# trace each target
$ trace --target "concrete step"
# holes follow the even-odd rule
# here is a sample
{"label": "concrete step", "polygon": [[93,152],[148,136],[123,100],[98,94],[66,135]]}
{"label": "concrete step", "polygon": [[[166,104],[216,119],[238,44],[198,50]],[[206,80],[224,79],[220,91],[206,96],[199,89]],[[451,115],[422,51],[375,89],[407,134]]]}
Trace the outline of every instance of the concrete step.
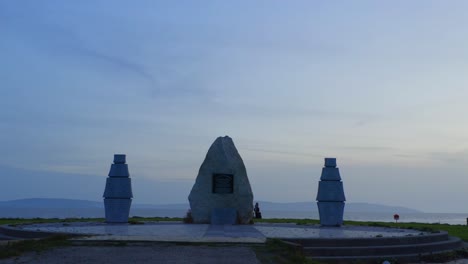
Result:
{"label": "concrete step", "polygon": [[341,246],[332,246],[304,247],[303,251],[306,256],[336,257],[345,256],[381,256],[401,254],[420,254],[433,252],[447,250],[451,250],[463,247],[463,242],[458,238],[450,237],[445,241],[439,241],[428,243],[405,244],[399,245],[384,245],[376,246],[371,244],[367,245],[345,247]]}
{"label": "concrete step", "polygon": [[370,263],[374,264],[377,263],[381,263],[386,260],[392,263],[420,263],[423,257],[451,252],[453,250],[446,250],[444,251],[439,251],[421,254],[399,254],[379,256],[346,256],[324,257],[307,257],[307,258],[320,263],[332,263],[336,264],[357,263],[363,263],[361,264]]}
{"label": "concrete step", "polygon": [[5,234],[0,233],[0,241],[4,241],[17,239],[14,237],[5,235]]}
{"label": "concrete step", "polygon": [[448,240],[448,233],[444,231],[439,232],[441,233],[426,234],[422,235],[418,235],[399,237],[388,237],[358,238],[318,238],[296,239],[286,239],[287,241],[302,245],[304,247],[329,247],[327,246],[337,247],[367,246],[369,245],[378,246],[391,245],[418,244],[429,243]]}

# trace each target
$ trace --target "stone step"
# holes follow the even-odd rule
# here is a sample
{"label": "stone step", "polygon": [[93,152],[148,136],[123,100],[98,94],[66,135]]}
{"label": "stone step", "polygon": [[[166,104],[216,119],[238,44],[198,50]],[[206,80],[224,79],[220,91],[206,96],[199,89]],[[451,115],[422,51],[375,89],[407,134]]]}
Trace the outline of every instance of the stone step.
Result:
{"label": "stone step", "polygon": [[0,233],[0,241],[4,241],[17,239],[14,237],[5,235],[5,234]]}
{"label": "stone step", "polygon": [[285,239],[287,241],[302,245],[304,247],[341,247],[364,246],[372,245],[374,246],[395,245],[414,244],[418,244],[429,243],[448,240],[448,232],[442,231],[439,233],[428,234],[422,235],[416,235],[400,237],[385,237],[377,238],[379,237],[365,238],[317,238],[295,239]]}
{"label": "stone step", "polygon": [[336,257],[345,256],[380,256],[400,254],[420,254],[446,250],[451,250],[462,247],[464,243],[458,238],[450,237],[445,241],[440,241],[428,243],[407,244],[399,245],[383,245],[377,246],[370,244],[366,246],[352,246],[348,247],[328,246],[304,247],[303,251],[306,256]]}
{"label": "stone step", "polygon": [[352,256],[318,257],[306,257],[309,259],[321,263],[337,263],[341,264],[352,263],[359,263],[363,264],[368,263],[381,263],[386,260],[396,264],[396,260],[398,260],[398,263],[418,263],[421,261],[421,257],[426,256],[451,252],[451,250],[448,251],[438,251],[429,253],[421,254],[396,254],[392,255],[372,256]]}

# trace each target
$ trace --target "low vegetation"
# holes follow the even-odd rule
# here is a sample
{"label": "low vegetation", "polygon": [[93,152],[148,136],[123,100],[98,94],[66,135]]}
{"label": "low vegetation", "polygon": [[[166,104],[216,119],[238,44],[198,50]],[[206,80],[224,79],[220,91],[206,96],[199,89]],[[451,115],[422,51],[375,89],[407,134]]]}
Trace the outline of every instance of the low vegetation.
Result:
{"label": "low vegetation", "polygon": [[69,238],[71,237],[64,235],[57,235],[44,239],[36,240],[37,239],[27,240],[11,241],[7,243],[0,246],[0,259],[18,256],[26,252],[39,252],[44,251],[48,249],[62,246],[66,246],[70,245]]}
{"label": "low vegetation", "polygon": [[27,224],[48,223],[58,223],[79,222],[102,222],[105,220],[102,218],[67,218],[63,219],[57,218],[33,218],[29,219],[23,218],[0,218],[0,225],[14,225]]}
{"label": "low vegetation", "polygon": [[301,249],[293,246],[281,240],[277,239],[268,239],[264,246],[253,246],[257,257],[262,264],[299,264],[297,263],[307,264],[320,263],[309,259],[305,257]]}
{"label": "low vegetation", "polygon": [[[51,223],[60,223],[81,222],[103,222],[106,220],[103,218],[45,218],[32,218],[28,219],[24,218],[0,218],[0,225],[12,225],[10,226],[25,224]],[[147,221],[157,222],[162,221],[182,221],[182,218],[158,217],[143,217],[136,216],[129,218],[129,223],[134,224],[138,224]]]}

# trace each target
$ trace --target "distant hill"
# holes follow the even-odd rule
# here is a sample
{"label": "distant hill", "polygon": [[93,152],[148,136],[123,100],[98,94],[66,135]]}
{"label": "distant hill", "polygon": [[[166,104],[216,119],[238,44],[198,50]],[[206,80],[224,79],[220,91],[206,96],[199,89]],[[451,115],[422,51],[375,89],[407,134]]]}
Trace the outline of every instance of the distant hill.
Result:
{"label": "distant hill", "polygon": [[347,203],[346,206],[346,210],[350,212],[372,212],[393,213],[422,213],[422,211],[410,208],[398,206],[392,206],[376,204],[364,203]]}
{"label": "distant hill", "polygon": [[[350,212],[368,212],[401,213],[421,213],[421,211],[409,208],[397,206],[391,206],[378,204],[362,203],[346,203],[345,211]],[[260,201],[259,204],[262,210],[277,211],[318,211],[316,202],[307,202],[285,203],[276,203],[263,201]]]}
{"label": "distant hill", "polygon": [[[44,198],[32,198],[30,199],[25,199],[6,201],[0,202],[0,208],[103,208],[103,202],[83,200]],[[394,213],[419,213],[422,211],[404,207],[365,203],[346,203],[345,211],[350,212],[371,212]],[[260,208],[264,211],[291,211],[302,212],[306,211],[313,212],[317,212],[317,206],[315,202],[276,203],[264,201],[259,201]],[[149,209],[160,209],[185,210],[189,208],[189,203],[181,203],[179,204],[132,204],[132,208]]]}

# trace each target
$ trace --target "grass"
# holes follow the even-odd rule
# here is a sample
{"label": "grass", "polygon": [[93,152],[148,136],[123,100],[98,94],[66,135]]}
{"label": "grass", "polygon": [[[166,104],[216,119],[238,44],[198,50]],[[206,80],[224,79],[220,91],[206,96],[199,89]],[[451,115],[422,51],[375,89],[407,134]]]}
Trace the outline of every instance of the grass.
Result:
{"label": "grass", "polygon": [[39,252],[52,248],[70,245],[69,239],[68,241],[69,236],[63,235],[56,235],[51,237],[43,239],[37,240],[28,240],[12,241],[4,245],[0,246],[0,259],[2,259],[21,255],[23,253],[32,251]]}
{"label": "grass", "polygon": [[[82,222],[103,222],[106,220],[103,218],[63,218],[65,219],[57,218],[33,218],[29,219],[23,218],[0,218],[0,225],[10,225],[14,226],[15,225],[27,224],[50,223],[59,223]],[[141,224],[145,221],[153,221],[157,222],[162,221],[182,221],[182,218],[158,217],[143,217],[136,216],[129,218],[129,224]]]}
{"label": "grass", "polygon": [[295,247],[282,241],[278,239],[268,239],[264,246],[252,246],[255,252],[257,257],[262,264],[309,264],[320,263],[309,259],[305,257],[303,253],[300,248]]}
{"label": "grass", "polygon": [[59,223],[80,222],[104,222],[104,218],[67,218],[63,219],[57,218],[33,218],[29,219],[23,218],[0,218],[0,225],[14,225],[27,224],[48,223]]}

